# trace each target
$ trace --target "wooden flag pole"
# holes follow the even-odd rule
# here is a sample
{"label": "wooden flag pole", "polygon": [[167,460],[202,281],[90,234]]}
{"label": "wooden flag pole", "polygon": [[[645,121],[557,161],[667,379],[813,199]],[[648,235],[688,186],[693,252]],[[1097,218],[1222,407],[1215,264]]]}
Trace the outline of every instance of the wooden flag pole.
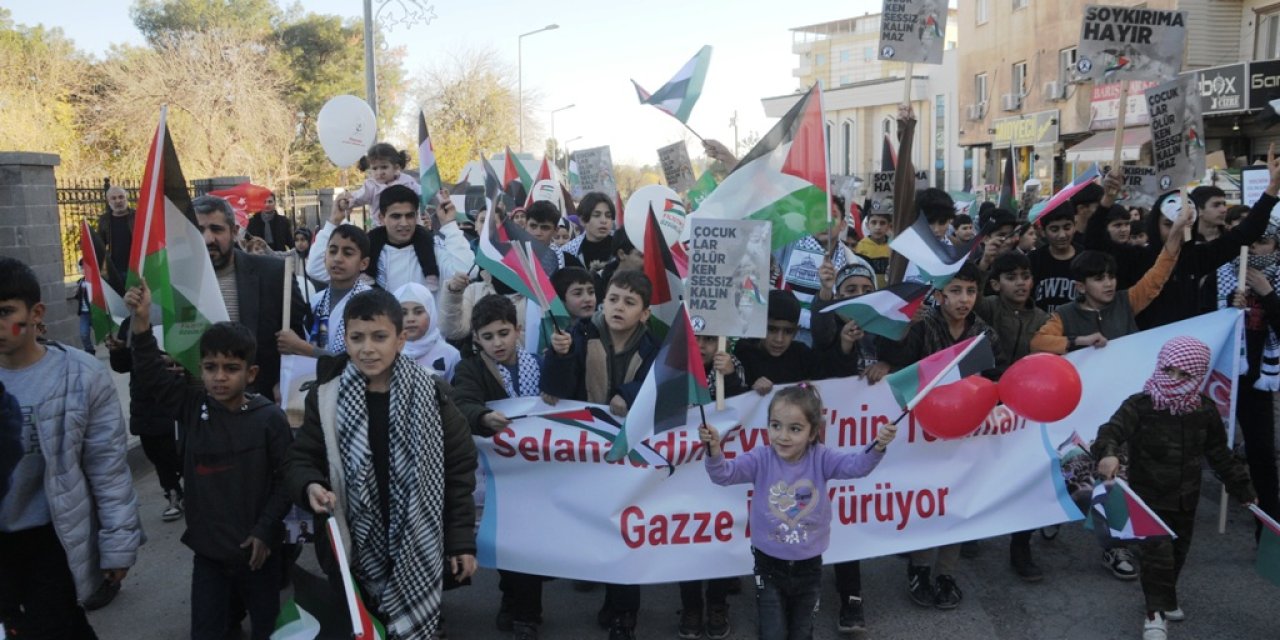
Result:
{"label": "wooden flag pole", "polygon": [[1184,207],[1190,206],[1193,207],[1191,220],[1183,230],[1183,242],[1189,242],[1193,239],[1192,226],[1199,220],[1194,208],[1194,204],[1190,203],[1188,191],[1185,185],[1180,190],[1180,197]]}
{"label": "wooden flag pole", "polygon": [[[1238,274],[1237,292],[1243,295],[1247,292],[1248,288],[1246,282],[1248,264],[1249,246],[1245,245],[1240,247]],[[1226,530],[1226,524],[1228,508],[1228,495],[1225,485],[1223,485],[1220,492],[1220,500],[1218,518],[1218,534],[1224,534]]]}
{"label": "wooden flag pole", "polygon": [[1122,164],[1123,140],[1127,116],[1129,92],[1129,81],[1120,81],[1120,92],[1113,150],[1113,161],[1111,166],[1113,170],[1123,165]]}
{"label": "wooden flag pole", "polygon": [[686,123],[681,121],[683,126],[691,133],[700,141],[704,143],[707,141]]}
{"label": "wooden flag pole", "polygon": [[292,288],[292,283],[294,276],[294,258],[285,259],[285,266],[283,282],[282,325],[282,330],[286,331],[290,330],[291,320]]}
{"label": "wooden flag pole", "polygon": [[[725,411],[725,397],[724,376],[717,371],[715,383],[715,395],[716,411]],[[719,336],[717,339],[717,353],[725,352],[727,348],[727,340],[725,336]]]}
{"label": "wooden flag pole", "polygon": [[911,85],[914,72],[914,62],[908,62],[906,65],[906,69],[904,78],[903,103],[909,106],[911,103]]}

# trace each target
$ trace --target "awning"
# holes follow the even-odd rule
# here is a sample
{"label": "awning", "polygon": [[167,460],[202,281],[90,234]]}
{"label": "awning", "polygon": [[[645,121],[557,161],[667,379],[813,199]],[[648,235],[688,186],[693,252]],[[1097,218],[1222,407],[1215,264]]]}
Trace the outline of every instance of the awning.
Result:
{"label": "awning", "polygon": [[[1066,155],[1067,162],[1078,163],[1091,163],[1110,164],[1114,157],[1115,130],[1099,131],[1067,150]],[[1126,128],[1123,133],[1122,148],[1122,161],[1137,161],[1140,157],[1141,147],[1151,141],[1150,129],[1146,126]]]}

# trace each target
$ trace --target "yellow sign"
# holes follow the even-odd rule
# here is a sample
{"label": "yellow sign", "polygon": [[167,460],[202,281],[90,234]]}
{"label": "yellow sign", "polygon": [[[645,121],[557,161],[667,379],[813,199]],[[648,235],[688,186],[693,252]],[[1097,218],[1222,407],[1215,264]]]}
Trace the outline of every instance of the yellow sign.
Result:
{"label": "yellow sign", "polygon": [[1059,134],[1059,110],[1050,110],[1022,116],[995,120],[993,124],[992,146],[999,148],[1013,146],[1017,147],[1050,144],[1057,141]]}

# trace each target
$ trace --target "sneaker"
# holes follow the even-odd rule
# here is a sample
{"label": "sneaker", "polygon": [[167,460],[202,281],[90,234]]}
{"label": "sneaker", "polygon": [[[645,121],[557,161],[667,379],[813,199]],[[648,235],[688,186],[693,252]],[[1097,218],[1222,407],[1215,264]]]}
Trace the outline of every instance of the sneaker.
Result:
{"label": "sneaker", "polygon": [[1164,617],[1166,621],[1173,622],[1180,622],[1186,620],[1186,614],[1180,607],[1173,610],[1164,612]]}
{"label": "sneaker", "polygon": [[978,541],[969,541],[961,544],[960,554],[962,558],[969,559],[973,559],[981,556]]}
{"label": "sneaker", "polygon": [[514,640],[538,640],[539,636],[538,626],[530,623],[517,622],[513,624]]}
{"label": "sneaker", "polygon": [[1123,580],[1132,580],[1138,578],[1138,570],[1133,561],[1131,553],[1127,548],[1112,548],[1104,551],[1103,558],[1104,565],[1111,571],[1116,578]]}
{"label": "sneaker", "polygon": [[918,605],[926,607],[933,607],[935,603],[934,589],[930,577],[931,571],[930,567],[915,567],[908,565],[908,587],[911,600]]}
{"label": "sneaker", "polygon": [[495,625],[499,631],[511,632],[515,629],[510,610],[510,602],[505,596],[501,601],[499,611],[495,618]]}
{"label": "sneaker", "polygon": [[181,496],[175,492],[167,492],[166,497],[169,503],[160,516],[163,522],[172,522],[181,519],[184,513],[183,500]]}
{"label": "sneaker", "polygon": [[1144,622],[1142,640],[1167,640],[1167,626],[1164,616],[1157,612],[1148,614]]}
{"label": "sneaker", "polygon": [[842,604],[839,611],[837,627],[838,632],[843,633],[852,633],[865,631],[865,623],[862,599],[856,596],[848,596]]}
{"label": "sneaker", "polygon": [[636,623],[635,614],[630,612],[616,613],[611,622],[609,628],[609,640],[635,640],[635,627]]}
{"label": "sneaker", "polygon": [[1060,525],[1052,525],[1045,527],[1041,527],[1040,532],[1041,536],[1044,540],[1049,541],[1054,540],[1058,535],[1060,531]]}
{"label": "sneaker", "polygon": [[940,575],[936,577],[935,586],[935,601],[934,606],[941,610],[949,610],[954,609],[958,606],[962,599],[963,595],[954,578],[949,575]]}
{"label": "sneaker", "polygon": [[695,640],[702,637],[704,629],[703,620],[703,613],[701,609],[688,608],[680,611],[680,620],[678,628],[678,637],[684,640]]}
{"label": "sneaker", "polygon": [[1025,546],[1010,546],[1010,553],[1011,565],[1016,573],[1023,581],[1030,582],[1037,582],[1043,580],[1043,571],[1033,562],[1029,545]]}
{"label": "sneaker", "polygon": [[104,579],[100,585],[83,603],[84,608],[88,611],[92,611],[100,609],[106,606],[112,602],[118,594],[121,588],[121,583],[114,583]]}
{"label": "sneaker", "polygon": [[731,631],[728,615],[729,606],[726,604],[712,604],[708,609],[706,625],[706,635],[711,640],[723,640],[729,636]]}

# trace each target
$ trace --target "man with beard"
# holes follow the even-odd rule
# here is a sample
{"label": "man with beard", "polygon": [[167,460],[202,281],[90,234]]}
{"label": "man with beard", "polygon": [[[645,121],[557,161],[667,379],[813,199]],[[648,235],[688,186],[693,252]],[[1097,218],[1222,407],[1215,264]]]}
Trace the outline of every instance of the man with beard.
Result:
{"label": "man with beard", "polygon": [[[196,223],[203,236],[206,246],[230,320],[247,326],[257,338],[259,374],[249,390],[274,399],[274,388],[280,376],[280,356],[275,335],[280,329],[283,308],[284,260],[271,256],[256,256],[234,248],[235,222],[234,211],[227,201],[219,197],[206,195],[193,199],[192,204]],[[298,336],[303,337],[304,318],[308,310],[295,280],[292,285],[290,327]]]}
{"label": "man with beard", "polygon": [[123,274],[127,273],[136,211],[128,206],[128,194],[122,187],[113,185],[107,191],[108,210],[100,215],[97,224],[97,233],[102,242],[103,247],[95,247],[101,260],[108,260],[113,269],[102,269],[108,284],[122,294],[124,287]]}
{"label": "man with beard", "polygon": [[249,220],[246,231],[248,235],[263,238],[272,251],[282,252],[288,249],[292,240],[292,222],[276,210],[276,199],[273,193],[266,197],[264,209],[252,216]]}

